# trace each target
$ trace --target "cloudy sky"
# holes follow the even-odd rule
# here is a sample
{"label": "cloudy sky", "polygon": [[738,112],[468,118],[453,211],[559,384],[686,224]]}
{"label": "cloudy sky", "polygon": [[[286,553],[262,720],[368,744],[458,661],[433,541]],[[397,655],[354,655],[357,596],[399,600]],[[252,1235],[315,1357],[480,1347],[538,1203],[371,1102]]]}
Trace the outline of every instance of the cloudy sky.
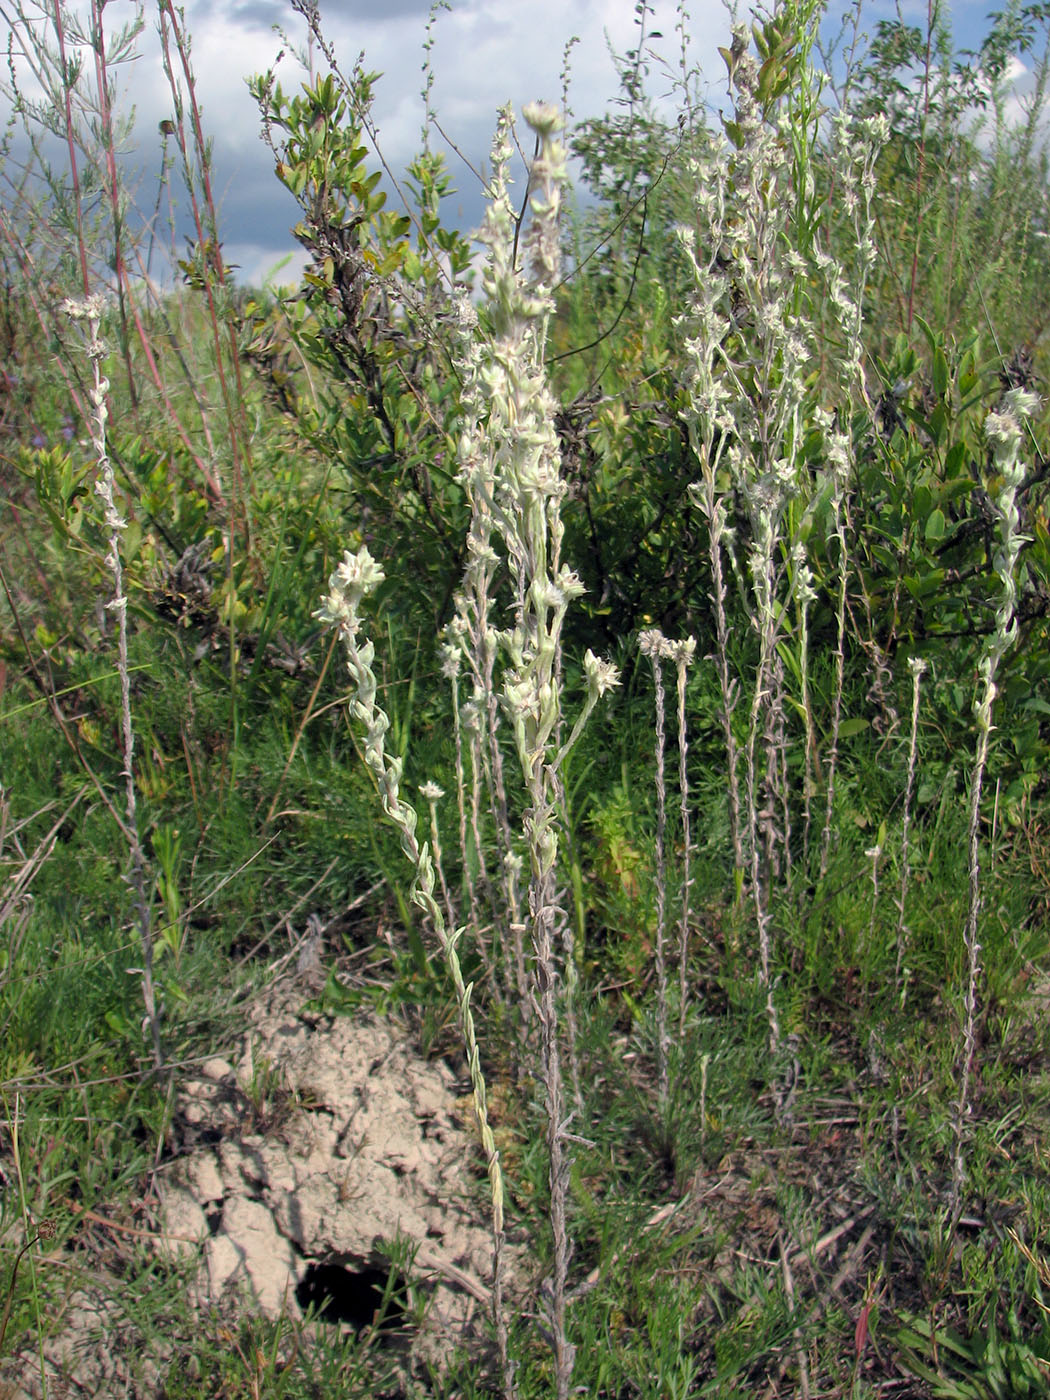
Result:
{"label": "cloudy sky", "polygon": [[[453,8],[436,16],[433,53],[433,105],[444,130],[476,166],[486,158],[497,108],[509,99],[519,106],[536,98],[560,100],[564,47],[574,35],[569,98],[576,120],[606,111],[617,96],[617,74],[609,50],[622,55],[637,44],[635,0],[453,0]],[[260,138],[258,114],[246,86],[246,76],[269,69],[286,43],[277,29],[283,29],[293,49],[306,50],[306,27],[287,0],[185,0],[185,17],[206,133],[214,139],[215,181],[227,260],[240,265],[242,281],[261,281],[297,246],[289,231],[296,218],[296,204],[277,182],[270,153]],[[419,147],[423,105],[421,96],[423,44],[431,0],[320,0],[323,28],[347,72],[364,49],[368,69],[381,71],[374,112],[385,160],[398,172]],[[138,58],[118,71],[125,102],[136,107],[135,155],[144,172],[139,202],[150,211],[159,159],[158,123],[171,115],[171,99],[162,67],[152,4],[147,2]],[[724,101],[724,68],[716,49],[727,42],[730,17],[722,0],[693,0],[687,22],[690,62],[705,75],[708,100],[716,110]],[[656,99],[668,93],[681,59],[676,6],[670,0],[654,0],[647,21],[651,54],[649,90]],[[458,191],[444,211],[464,228],[476,226],[482,206],[476,178],[451,150],[447,157]],[[957,0],[951,11],[957,42],[976,44],[983,31],[987,0]],[[288,51],[277,70],[285,91],[295,91],[304,73]],[[108,25],[116,27],[135,14],[132,0],[110,0],[105,12]],[[902,0],[902,14],[911,24],[925,21],[926,0]],[[887,0],[868,1],[865,24],[894,11]],[[0,0],[0,22],[10,10],[12,0]],[[297,262],[281,271],[278,280],[290,280]],[[75,0],[70,8],[84,10],[83,0]]]}
{"label": "cloudy sky", "polygon": [[[608,45],[621,54],[638,42],[632,0],[456,0],[452,11],[438,14],[434,27],[432,104],[444,131],[476,168],[487,158],[498,107],[510,99],[517,107],[536,98],[560,100],[564,48],[575,34],[581,41],[572,49],[570,101],[577,117],[603,112],[616,95],[617,80]],[[259,138],[257,114],[243,84],[232,81],[231,54],[244,72],[268,69],[282,45],[272,26],[281,25],[300,50],[305,44],[305,25],[285,0],[196,0],[187,7],[187,24],[194,36],[194,57],[211,130],[218,132],[216,156],[230,236],[230,255],[250,273],[261,271],[289,246],[288,223],[296,216],[293,202],[274,191],[273,160]],[[323,28],[347,72],[363,49],[367,68],[379,72],[374,113],[384,157],[399,172],[421,145],[423,44],[431,0],[321,0]],[[718,72],[709,58],[725,40],[727,18],[718,0],[702,0],[690,24],[693,56],[705,55],[705,71]],[[482,204],[477,178],[454,152],[445,148],[456,191],[445,214],[467,228],[479,222]],[[665,35],[653,45],[673,63],[678,54],[674,4],[659,0],[647,26]],[[277,71],[285,90],[294,90],[303,75],[299,64],[288,54]],[[653,65],[652,90],[659,95],[671,84]],[[434,132],[432,142],[441,150],[443,140]]]}

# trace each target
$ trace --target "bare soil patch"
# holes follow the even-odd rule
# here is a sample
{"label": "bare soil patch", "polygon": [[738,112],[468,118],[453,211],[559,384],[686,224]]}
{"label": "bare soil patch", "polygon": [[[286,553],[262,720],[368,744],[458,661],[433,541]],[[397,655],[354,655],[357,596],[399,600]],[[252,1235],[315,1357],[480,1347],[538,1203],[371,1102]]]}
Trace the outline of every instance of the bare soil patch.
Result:
{"label": "bare soil patch", "polygon": [[[301,1013],[289,997],[273,993],[251,1013],[248,1029],[230,1053],[201,1063],[177,1085],[169,1155],[156,1174],[153,1228],[124,1227],[151,1237],[161,1255],[186,1267],[194,1307],[218,1309],[233,1321],[246,1310],[296,1322],[321,1314],[312,1325],[362,1329],[374,1320],[399,1242],[411,1261],[384,1316],[398,1333],[408,1372],[425,1359],[437,1363],[458,1342],[481,1338],[489,1293],[492,1243],[469,1101],[449,1064],[420,1057],[406,1031],[369,1013],[337,1018]],[[144,1355],[122,1310],[120,1273],[103,1271],[77,1288],[44,1342],[49,1396],[162,1396],[166,1355]],[[32,1338],[0,1370],[1,1400],[36,1400],[40,1395],[39,1361]]]}

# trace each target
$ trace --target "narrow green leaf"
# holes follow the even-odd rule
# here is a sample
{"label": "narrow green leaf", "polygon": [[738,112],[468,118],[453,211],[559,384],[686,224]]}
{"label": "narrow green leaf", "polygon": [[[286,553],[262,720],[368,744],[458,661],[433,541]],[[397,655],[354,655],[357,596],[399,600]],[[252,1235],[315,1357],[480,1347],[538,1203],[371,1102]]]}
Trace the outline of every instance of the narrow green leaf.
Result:
{"label": "narrow green leaf", "polygon": [[934,349],[931,371],[933,389],[938,398],[943,398],[947,391],[949,380],[949,370],[946,356],[940,346]]}
{"label": "narrow green leaf", "polygon": [[839,739],[847,739],[853,737],[867,730],[870,726],[870,721],[863,717],[858,716],[843,721],[839,727]]}

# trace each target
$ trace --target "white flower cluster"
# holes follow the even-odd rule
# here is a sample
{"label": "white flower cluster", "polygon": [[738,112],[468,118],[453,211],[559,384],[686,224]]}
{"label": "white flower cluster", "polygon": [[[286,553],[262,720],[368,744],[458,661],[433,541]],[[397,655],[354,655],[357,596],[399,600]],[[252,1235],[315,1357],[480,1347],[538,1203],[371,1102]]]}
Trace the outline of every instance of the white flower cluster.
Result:
{"label": "white flower cluster", "polygon": [[345,551],[341,562],[329,577],[329,593],[322,600],[321,605],[314,615],[325,624],[345,626],[356,632],[360,602],[386,578],[382,569],[372,556],[366,545],[362,545],[356,554]]}
{"label": "white flower cluster", "polygon": [[[502,110],[493,147],[490,199],[480,237],[489,252],[482,282],[486,296],[481,325],[462,337],[457,365],[464,388],[459,477],[472,507],[464,585],[457,597],[457,625],[450,642],[466,654],[477,692],[491,693],[496,650],[502,650],[508,663],[500,692],[504,711],[513,726],[519,758],[527,778],[534,773],[560,721],[560,689],[557,670],[562,624],[569,604],[584,592],[579,576],[559,559],[563,530],[560,509],[566,493],[554,420],[556,406],[548,388],[543,360],[548,321],[560,265],[559,218],[566,167],[558,110],[545,104],[531,104],[523,114],[538,138],[538,153],[530,169],[532,218],[524,241],[530,276],[527,282],[514,262],[515,215],[508,191],[511,152],[511,110]],[[488,620],[500,553],[507,560],[516,607],[513,625],[498,632]],[[584,664],[590,703],[616,682],[615,669],[592,658]]]}
{"label": "white flower cluster", "polygon": [[978,667],[983,684],[975,700],[974,709],[980,727],[986,731],[991,729],[993,704],[998,693],[996,677],[1000,661],[1017,637],[1016,607],[1018,587],[1018,562],[1022,548],[1029,538],[1021,532],[1017,493],[1024,480],[1025,466],[1020,454],[1025,422],[1039,407],[1039,396],[1021,387],[1006,392],[999,408],[988,414],[985,423],[985,434],[992,449],[993,463],[1001,478],[1000,488],[993,499],[999,525],[999,538],[993,561],[1001,587],[994,631],[987,641]]}

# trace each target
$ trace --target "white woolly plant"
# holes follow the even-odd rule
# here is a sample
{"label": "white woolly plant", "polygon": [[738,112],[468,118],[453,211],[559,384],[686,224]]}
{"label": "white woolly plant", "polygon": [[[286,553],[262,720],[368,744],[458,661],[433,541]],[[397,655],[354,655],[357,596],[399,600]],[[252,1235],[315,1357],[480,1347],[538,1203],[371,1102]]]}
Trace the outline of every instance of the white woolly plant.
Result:
{"label": "white woolly plant", "polygon": [[[493,1314],[507,1394],[513,1393],[503,1298],[504,1196],[500,1158],[487,1116],[487,1093],[471,1006],[472,985],[464,982],[457,947],[465,929],[450,927],[435,892],[437,884],[430,844],[416,839],[417,813],[400,795],[403,761],[386,753],[385,738],[391,721],[377,702],[377,680],[373,670],[374,644],[360,638],[362,601],[383,581],[384,573],[364,544],[354,556],[348,550],[329,580],[329,591],[315,615],[323,622],[336,627],[344,645],[348,668],[356,690],[350,706],[352,717],[365,727],[364,759],[376,783],[383,810],[398,831],[403,852],[416,874],[412,900],[428,918],[443,952],[456,993],[460,1025],[469,1067],[474,1105],[490,1183],[493,1241]],[[424,794],[429,802],[434,790],[428,788]]]}
{"label": "white woolly plant", "polygon": [[[584,660],[585,698],[567,739],[561,740],[561,634],[568,607],[584,591],[578,576],[561,561],[561,506],[566,493],[554,420],[556,406],[548,388],[544,365],[547,331],[560,264],[559,214],[566,169],[556,109],[535,103],[524,110],[539,147],[530,172],[532,218],[524,242],[528,276],[516,264],[516,218],[508,193],[511,125],[509,109],[502,112],[494,146],[490,200],[480,237],[488,252],[483,281],[485,300],[472,363],[464,366],[463,381],[476,383],[475,420],[465,419],[460,448],[461,474],[472,508],[467,571],[457,611],[486,668],[497,645],[503,662],[499,690],[502,713],[510,727],[526,797],[523,832],[529,862],[528,927],[532,953],[528,994],[539,1024],[541,1077],[544,1085],[554,1260],[542,1310],[545,1330],[554,1353],[556,1392],[560,1400],[569,1395],[575,1352],[567,1333],[569,1133],[566,1113],[559,1022],[566,990],[565,971],[555,951],[560,931],[565,939],[558,878],[558,795],[561,768],[599,697],[619,681],[615,669],[588,653]],[[487,607],[497,552],[509,573],[513,625],[496,632]]]}
{"label": "white woolly plant", "polygon": [[462,656],[461,648],[453,642],[444,642],[441,648],[441,672],[450,684],[453,731],[459,844],[463,875],[472,922],[476,928],[480,926],[478,899],[467,837],[467,812],[462,713],[460,703],[460,671]]}
{"label": "white woolly plant", "polygon": [[759,643],[744,754],[751,894],[758,929],[761,982],[765,992],[771,1051],[778,1048],[780,1035],[771,979],[772,931],[769,886],[788,844],[781,770],[784,695],[776,647],[783,636],[783,552],[789,507],[799,492],[798,452],[801,437],[809,329],[794,303],[799,273],[806,267],[803,258],[782,252],[791,241],[790,205],[784,194],[789,150],[764,115],[758,62],[750,52],[743,52],[734,69],[736,120],[740,146],[730,165],[740,194],[742,218],[723,229],[723,239],[736,279],[738,349],[728,347],[724,361],[741,393],[734,397],[734,437],[726,455],[730,475],[747,511],[751,536],[747,552],[751,621]]}
{"label": "white woolly plant", "polygon": [[[745,868],[738,765],[739,751],[732,721],[739,696],[739,682],[730,672],[725,564],[733,541],[725,496],[719,485],[720,461],[734,424],[726,402],[731,396],[721,373],[721,344],[727,330],[722,304],[729,291],[729,280],[714,262],[701,266],[692,229],[679,231],[694,273],[694,300],[690,313],[678,323],[688,328],[684,345],[691,393],[685,412],[691,447],[701,471],[701,479],[689,487],[690,498],[707,520],[708,550],[712,577],[711,600],[714,611],[716,638],[715,658],[721,697],[720,717],[726,749],[728,814],[738,893],[742,892]],[[713,233],[725,222],[725,181],[718,178],[723,151],[717,147],[711,161],[694,166],[699,216]]]}
{"label": "white woolly plant", "polygon": [[[506,993],[516,990],[519,1008],[524,1016],[528,1005],[522,913],[515,875],[515,853],[510,821],[500,731],[499,692],[495,677],[500,641],[491,617],[501,560],[492,540],[498,537],[493,513],[495,493],[494,464],[483,422],[486,412],[485,366],[476,310],[465,296],[458,303],[458,336],[455,352],[463,417],[458,448],[459,468],[457,476],[471,508],[463,583],[454,598],[455,615],[447,630],[445,674],[464,661],[472,683],[472,697],[462,709],[469,738],[472,768],[471,823],[475,856],[481,870],[486,866],[481,833],[482,784],[487,788],[500,859],[504,909],[489,911],[503,916],[511,939],[501,946]],[[493,150],[493,174],[489,194],[493,205],[507,196],[509,110],[502,111]],[[468,885],[474,928],[482,926],[472,880]],[[488,218],[480,236],[486,240]],[[466,845],[463,859],[469,871]]]}
{"label": "white woolly plant", "polygon": [[[810,164],[819,127],[821,78],[808,67],[813,15],[805,4],[799,14],[800,53],[793,71],[793,97],[779,113],[769,105],[768,84],[749,47],[747,27],[734,25],[732,50],[726,54],[735,108],[732,120],[694,169],[696,219],[679,233],[694,274],[691,306],[680,319],[691,394],[685,415],[701,474],[690,495],[707,520],[723,727],[727,750],[730,825],[739,894],[748,887],[757,926],[760,983],[765,992],[771,1049],[780,1041],[771,977],[772,946],[771,883],[780,872],[790,877],[792,806],[787,774],[788,711],[783,660],[785,644],[792,642],[807,744],[803,845],[808,847],[811,796],[817,782],[815,728],[809,704],[808,617],[815,590],[802,539],[816,495],[829,495],[838,556],[839,675],[835,704],[840,705],[846,602],[845,500],[851,457],[848,433],[814,403],[808,381],[816,359],[818,306],[828,304],[847,344],[835,386],[847,428],[854,396],[861,393],[860,293],[872,248],[867,208],[870,147],[839,133],[843,194],[861,240],[855,267],[844,270],[815,243],[820,197]],[[725,564],[737,565],[726,504],[731,487],[745,509],[749,531],[744,599],[757,648],[745,740],[738,744],[732,723],[739,692],[728,661]],[[824,428],[829,463],[816,492],[802,447],[812,426]],[[793,608],[798,634],[787,631]],[[837,708],[831,754],[837,752]],[[824,298],[810,289],[823,282]]]}
{"label": "white woolly plant", "polygon": [[815,790],[815,770],[817,759],[816,729],[811,702],[809,664],[809,611],[818,596],[813,586],[813,576],[802,541],[797,539],[791,550],[790,573],[791,596],[794,601],[798,639],[800,702],[805,732],[802,853],[804,864],[808,858],[812,799]]}
{"label": "white woolly plant", "polygon": [[[553,1245],[553,1275],[545,1285],[539,1313],[554,1355],[557,1400],[569,1397],[575,1352],[567,1332],[569,1142],[573,1139],[565,1109],[560,1020],[566,997],[565,969],[555,950],[563,924],[558,877],[558,795],[561,769],[600,696],[620,682],[616,669],[588,652],[583,661],[585,699],[566,739],[562,737],[560,641],[567,608],[584,591],[578,576],[561,561],[561,505],[566,493],[543,358],[560,257],[558,220],[566,162],[556,109],[536,103],[524,110],[539,145],[530,173],[532,219],[524,241],[528,276],[516,263],[517,223],[507,190],[512,128],[509,108],[502,111],[494,145],[490,201],[480,237],[489,252],[482,280],[485,298],[480,319],[463,306],[464,330],[456,357],[462,392],[460,475],[472,510],[465,571],[442,667],[455,687],[464,660],[474,687],[462,728],[485,730],[479,759],[493,788],[511,934],[528,932],[532,956],[514,955],[520,990],[538,1022],[541,1081],[544,1089]],[[402,848],[416,870],[415,902],[429,915],[453,977],[492,1192],[495,1259],[494,1311],[508,1397],[514,1391],[502,1307],[503,1191],[499,1157],[486,1116],[486,1094],[470,1003],[456,951],[463,929],[450,929],[435,893],[436,879],[430,848],[415,838],[416,812],[400,798],[401,761],[384,752],[387,717],[377,705],[372,643],[358,640],[360,603],[383,576],[366,547],[337,568],[318,616],[339,628],[357,691],[351,712],[366,728],[364,758],[375,777],[384,809],[400,832]],[[521,841],[511,840],[498,727],[501,717],[509,730],[525,792]],[[498,630],[492,619],[500,569],[509,575],[510,626]],[[528,918],[516,919],[520,844],[528,854]],[[461,806],[461,829],[465,845],[466,812]],[[464,777],[459,738],[458,777]]]}
{"label": "white woolly plant", "polygon": [[839,329],[834,365],[842,406],[837,424],[830,414],[815,415],[815,422],[825,431],[826,465],[824,470],[837,553],[835,613],[836,623],[835,676],[827,759],[825,774],[825,810],[820,849],[820,878],[826,875],[829,860],[839,746],[845,666],[845,645],[849,559],[847,532],[848,485],[853,466],[852,441],[848,430],[849,410],[857,398],[865,399],[863,359],[863,290],[877,256],[873,202],[876,189],[875,166],[878,155],[888,136],[889,122],[884,115],[861,119],[841,109],[831,122],[833,168],[842,207],[849,222],[853,266],[845,269],[833,258],[818,248],[814,259],[827,287],[825,307]]}
{"label": "white woolly plant", "polygon": [[679,926],[679,1043],[683,1040],[688,998],[688,966],[692,843],[687,762],[688,754],[688,741],[686,711],[686,692],[687,670],[695,658],[696,640],[691,636],[686,638],[668,642],[666,651],[676,670],[680,817],[682,832],[682,898]]}
{"label": "white woolly plant", "polygon": [[1024,421],[1035,411],[1040,400],[1031,392],[1017,387],[1006,393],[999,409],[987,415],[985,433],[992,451],[993,469],[1000,481],[993,502],[998,528],[998,542],[993,561],[1000,588],[994,628],[985,643],[978,668],[979,683],[974,705],[978,736],[970,787],[968,821],[969,889],[968,915],[964,938],[967,957],[963,1033],[958,1068],[959,1093],[955,1106],[953,1167],[948,1216],[954,1233],[962,1211],[962,1193],[965,1177],[966,1121],[970,1113],[969,1097],[976,1046],[977,999],[981,972],[979,930],[981,899],[980,868],[980,813],[982,786],[988,757],[999,664],[1017,637],[1016,611],[1019,555],[1027,538],[1021,531],[1016,495],[1026,474],[1021,454]]}
{"label": "white woolly plant", "polygon": [[[730,76],[734,91],[733,144],[722,135],[713,141],[709,161],[696,172],[698,228],[682,236],[693,267],[696,292],[692,312],[683,319],[693,390],[687,416],[702,475],[692,495],[708,519],[720,653],[728,640],[721,569],[726,516],[720,475],[738,491],[749,521],[747,608],[758,646],[744,754],[746,804],[735,841],[738,869],[746,869],[758,932],[759,977],[765,996],[771,1049],[777,1049],[780,1035],[771,979],[772,927],[768,885],[786,848],[782,695],[777,656],[784,616],[782,557],[789,505],[799,493],[799,456],[809,332],[796,304],[795,289],[806,260],[783,250],[791,246],[790,207],[785,196],[792,146],[766,117],[758,63],[749,51],[747,27],[735,25]],[[729,748],[731,813],[739,798],[734,791],[735,745],[730,722],[735,696],[722,659],[723,722]]]}
{"label": "white woolly plant", "polygon": [[117,666],[120,682],[121,706],[121,741],[125,790],[125,816],[122,820],[111,805],[129,847],[131,870],[129,878],[139,931],[143,962],[141,973],[145,1018],[150,1031],[154,1069],[161,1070],[164,1063],[153,974],[154,936],[147,884],[147,866],[139,832],[134,767],[134,736],[131,707],[127,628],[127,603],[121,555],[121,537],[127,525],[116,506],[114,474],[108,453],[106,435],[109,383],[101,371],[106,352],[100,334],[103,305],[101,296],[95,294],[83,299],[67,299],[61,308],[77,324],[87,323],[86,349],[92,366],[92,381],[88,391],[90,406],[88,428],[96,459],[95,491],[102,504],[107,540],[105,562],[113,582],[113,597],[106,606],[117,618]]}
{"label": "white woolly plant", "polygon": [[687,765],[688,747],[685,700],[687,669],[695,657],[696,643],[693,637],[671,642],[658,628],[640,631],[637,641],[641,654],[649,659],[654,677],[655,723],[654,757],[657,810],[655,854],[656,941],[655,948],[658,1096],[662,1107],[666,1107],[669,1095],[670,1034],[668,1028],[668,986],[666,944],[667,924],[667,874],[666,847],[667,801],[665,762],[666,707],[662,666],[665,659],[674,663],[676,676],[678,751],[679,812],[682,829],[682,901],[679,919],[679,1042],[684,1035],[688,990],[689,893],[691,882],[691,830]]}
{"label": "white woolly plant", "polygon": [[665,696],[662,667],[668,643],[660,629],[644,629],[638,636],[639,651],[649,659],[653,675],[655,711],[655,743],[654,756],[657,811],[654,869],[656,908],[655,963],[656,989],[658,1097],[662,1108],[666,1106],[669,1092],[669,1036],[668,1031],[666,953],[666,868],[665,843],[667,811],[665,769]]}

